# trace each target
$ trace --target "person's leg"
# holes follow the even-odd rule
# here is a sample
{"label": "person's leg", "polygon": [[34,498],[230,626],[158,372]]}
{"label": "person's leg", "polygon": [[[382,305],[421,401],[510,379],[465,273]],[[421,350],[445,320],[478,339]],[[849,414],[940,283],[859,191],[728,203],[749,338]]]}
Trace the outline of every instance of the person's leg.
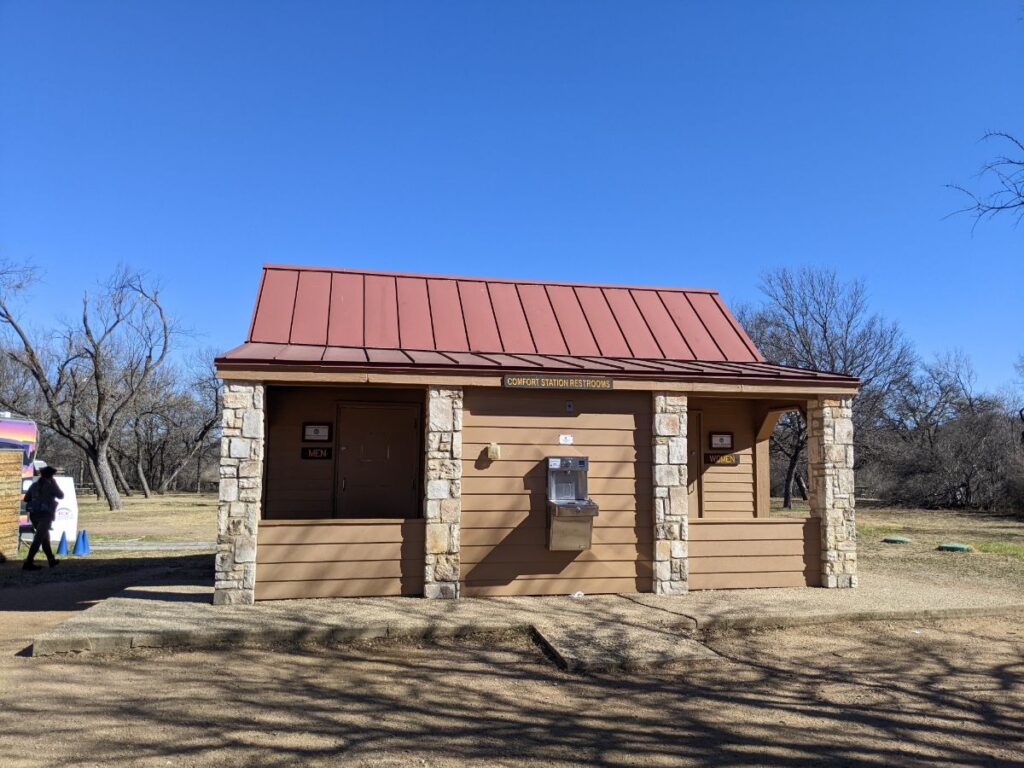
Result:
{"label": "person's leg", "polygon": [[[44,531],[42,527],[36,526],[35,533],[32,542],[29,548],[27,556],[23,567],[27,569],[31,569],[35,567],[33,561],[43,542],[43,535]],[[47,538],[48,540],[48,530],[46,530]]]}
{"label": "person's leg", "polygon": [[47,559],[48,562],[51,566],[57,561],[52,551],[49,525],[42,531],[42,535],[41,547]]}

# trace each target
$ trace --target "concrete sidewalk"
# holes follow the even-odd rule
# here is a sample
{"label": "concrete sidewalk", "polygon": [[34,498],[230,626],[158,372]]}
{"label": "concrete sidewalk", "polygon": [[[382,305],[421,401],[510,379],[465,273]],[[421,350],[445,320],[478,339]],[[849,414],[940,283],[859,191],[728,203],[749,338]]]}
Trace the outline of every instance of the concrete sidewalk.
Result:
{"label": "concrete sidewalk", "polygon": [[675,662],[715,659],[715,654],[695,640],[701,631],[861,620],[938,619],[1024,610],[1024,600],[1013,601],[997,594],[963,588],[868,577],[856,590],[792,589],[697,592],[677,598],[648,595],[468,599],[449,601],[397,598],[273,601],[250,606],[212,606],[209,586],[135,586],[71,618],[53,630],[34,638],[33,656],[83,651],[116,652],[137,648],[174,647],[196,648],[317,644],[330,645],[374,638],[425,639],[511,631],[533,632],[561,665],[570,670],[639,668]]}

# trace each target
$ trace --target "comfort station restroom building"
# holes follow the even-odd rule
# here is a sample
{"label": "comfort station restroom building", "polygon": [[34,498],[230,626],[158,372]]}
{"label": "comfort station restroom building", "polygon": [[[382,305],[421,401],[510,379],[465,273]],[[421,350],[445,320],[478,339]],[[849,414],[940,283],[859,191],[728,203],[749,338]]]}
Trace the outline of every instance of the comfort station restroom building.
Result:
{"label": "comfort station restroom building", "polygon": [[[769,365],[714,291],[427,276],[285,266],[265,266],[247,341],[216,360],[224,386],[215,602],[222,604],[286,598],[412,595],[428,597],[634,593],[680,594],[690,589],[856,585],[851,403],[859,382],[847,376]],[[811,518],[778,520],[769,516],[769,437],[780,413],[801,410],[807,419]],[[589,518],[568,519],[585,540],[574,550],[558,549],[554,528],[564,523],[552,509],[549,477],[559,465],[573,467],[572,478],[584,477]]]}

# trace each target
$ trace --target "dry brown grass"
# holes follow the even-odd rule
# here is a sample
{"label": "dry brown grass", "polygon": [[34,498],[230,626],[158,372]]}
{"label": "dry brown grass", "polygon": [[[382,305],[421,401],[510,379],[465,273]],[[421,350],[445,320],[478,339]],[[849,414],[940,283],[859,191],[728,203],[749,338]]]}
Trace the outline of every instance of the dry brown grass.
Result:
{"label": "dry brown grass", "polygon": [[[125,498],[123,510],[110,511],[105,502],[99,502],[91,495],[79,496],[79,529],[88,531],[92,553],[86,557],[66,556],[57,569],[34,572],[22,572],[20,559],[0,564],[0,587],[14,587],[59,582],[74,582],[111,576],[133,574],[158,568],[174,568],[185,562],[191,567],[204,558],[209,558],[209,569],[212,574],[216,534],[217,497],[213,494],[200,495],[183,493],[159,495],[146,499],[138,494]],[[23,558],[26,550],[22,547],[18,558]],[[195,548],[203,542],[209,547]]]}
{"label": "dry brown grass", "polygon": [[138,494],[123,499],[124,509],[116,511],[109,510],[107,504],[90,495],[79,498],[80,514],[79,527],[89,530],[90,540],[122,543],[129,545],[133,542],[214,542],[216,538],[217,496],[212,494],[176,493],[153,496],[147,499]]}
{"label": "dry brown grass", "polygon": [[[970,584],[980,589],[1004,589],[1017,592],[1024,587],[1024,521],[1015,516],[973,512],[896,508],[860,501],[857,511],[858,548],[861,567],[905,579],[922,579],[943,582],[955,580],[961,585]],[[806,517],[809,513],[806,502],[795,502],[794,510],[781,510],[781,499],[773,499],[773,515],[783,517]],[[938,552],[935,547],[947,541],[971,545],[976,551],[968,553]],[[888,535],[901,535],[911,539],[911,544],[887,544],[882,541]]]}

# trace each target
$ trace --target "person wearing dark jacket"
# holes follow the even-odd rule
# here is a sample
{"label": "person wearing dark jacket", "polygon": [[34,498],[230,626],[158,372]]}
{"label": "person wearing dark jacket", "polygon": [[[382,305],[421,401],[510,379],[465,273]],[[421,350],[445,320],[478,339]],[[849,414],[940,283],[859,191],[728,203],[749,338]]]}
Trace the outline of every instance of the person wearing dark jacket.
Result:
{"label": "person wearing dark jacket", "polygon": [[41,547],[51,568],[60,563],[53,555],[50,539],[50,530],[56,517],[57,503],[64,495],[54,478],[55,470],[51,467],[44,467],[40,472],[40,478],[30,487],[25,496],[30,520],[36,531],[25,562],[23,566],[24,570],[39,570],[41,567],[32,562]]}

